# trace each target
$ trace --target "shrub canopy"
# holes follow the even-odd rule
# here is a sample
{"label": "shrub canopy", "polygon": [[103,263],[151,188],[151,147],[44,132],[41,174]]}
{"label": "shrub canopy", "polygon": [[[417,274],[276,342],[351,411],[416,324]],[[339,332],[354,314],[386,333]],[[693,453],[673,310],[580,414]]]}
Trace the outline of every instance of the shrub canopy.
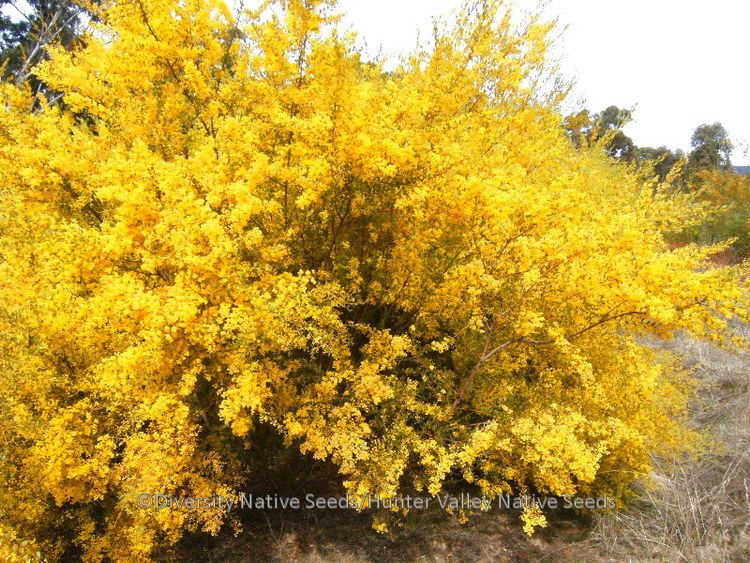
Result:
{"label": "shrub canopy", "polygon": [[[731,268],[705,268],[704,261],[716,248],[668,248],[663,233],[697,217],[685,195],[671,195],[593,148],[575,149],[563,132],[554,75],[544,57],[551,27],[536,18],[520,24],[492,1],[471,6],[393,69],[363,59],[351,35],[341,32],[332,1],[275,1],[239,23],[219,0],[110,0],[92,8],[97,17],[84,46],[72,52],[59,48],[35,72],[61,98],[50,104],[23,86],[3,84],[0,93],[0,340],[3,384],[0,390],[0,544],[6,555],[39,548],[53,559],[71,541],[93,560],[145,558],[190,530],[218,531],[228,517],[218,508],[159,510],[137,508],[141,493],[199,497],[236,495],[247,485],[246,449],[260,424],[272,428],[292,447],[334,463],[351,497],[390,496],[409,489],[438,493],[449,476],[475,484],[487,493],[512,492],[621,496],[635,476],[649,469],[649,453],[679,447],[688,385],[681,371],[638,342],[638,335],[668,336],[677,330],[719,338],[727,316],[748,316],[747,301]],[[529,510],[527,526],[543,523],[539,513]]]}

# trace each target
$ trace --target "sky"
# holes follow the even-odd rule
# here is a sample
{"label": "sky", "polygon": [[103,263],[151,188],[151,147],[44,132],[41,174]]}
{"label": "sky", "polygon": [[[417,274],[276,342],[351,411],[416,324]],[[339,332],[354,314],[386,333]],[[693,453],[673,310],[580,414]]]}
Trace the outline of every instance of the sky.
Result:
{"label": "sky", "polygon": [[[563,74],[576,81],[569,107],[586,107],[596,112],[613,105],[634,110],[634,121],[624,129],[638,145],[690,149],[690,136],[699,124],[719,121],[724,125],[736,147],[731,159],[734,165],[750,165],[750,70],[748,66],[750,51],[750,0],[745,0],[548,0],[545,11],[565,28],[556,48],[561,57]],[[369,53],[396,56],[414,46],[418,32],[429,39],[432,17],[448,15],[462,4],[462,0],[340,0],[340,11],[346,14],[344,22],[358,32]],[[537,0],[515,0],[518,10],[525,11],[536,9]]]}

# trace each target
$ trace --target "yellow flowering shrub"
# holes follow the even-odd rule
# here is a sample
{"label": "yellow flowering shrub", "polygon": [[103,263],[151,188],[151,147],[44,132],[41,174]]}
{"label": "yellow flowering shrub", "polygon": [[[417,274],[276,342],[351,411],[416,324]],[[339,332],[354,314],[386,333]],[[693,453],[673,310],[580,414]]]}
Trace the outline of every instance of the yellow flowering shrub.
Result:
{"label": "yellow flowering shrub", "polygon": [[[252,443],[258,425],[274,428],[290,447],[334,462],[351,497],[396,495],[403,486],[437,494],[450,474],[493,494],[514,491],[621,496],[635,475],[648,470],[650,452],[680,448],[689,381],[670,359],[638,343],[645,333],[666,337],[678,330],[720,340],[729,316],[749,317],[746,292],[737,282],[737,268],[706,268],[705,260],[722,247],[669,249],[663,234],[691,214],[687,196],[670,196],[592,149],[575,150],[566,139],[545,53],[550,26],[533,19],[520,27],[494,2],[480,2],[437,31],[434,44],[416,50],[392,70],[362,59],[352,36],[339,30],[333,1],[320,0],[271,1],[239,23],[220,0],[106,0],[97,6],[93,31],[77,51],[56,50],[35,71],[63,101],[52,106],[21,85],[3,84],[0,90],[0,496],[0,547],[7,558],[26,550],[62,558],[72,543],[90,560],[146,559],[186,531],[217,532],[228,516],[216,508],[158,510],[139,507],[138,495],[159,493],[179,497],[234,496],[244,489],[243,445]],[[543,515],[532,507],[524,517],[527,529],[543,523]]]}

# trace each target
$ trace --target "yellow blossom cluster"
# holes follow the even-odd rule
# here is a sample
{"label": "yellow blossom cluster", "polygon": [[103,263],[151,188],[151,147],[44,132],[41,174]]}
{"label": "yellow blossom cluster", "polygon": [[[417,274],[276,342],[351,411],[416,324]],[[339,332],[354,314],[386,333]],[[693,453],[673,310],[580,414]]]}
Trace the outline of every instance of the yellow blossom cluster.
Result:
{"label": "yellow blossom cluster", "polygon": [[[93,6],[92,33],[73,51],[58,49],[35,72],[61,99],[52,105],[23,86],[0,85],[0,559],[41,551],[50,560],[81,552],[86,560],[144,560],[188,531],[217,532],[231,517],[215,508],[157,510],[138,507],[139,493],[194,497],[237,495],[248,482],[247,449],[261,425],[283,437],[286,446],[334,462],[351,497],[395,495],[404,487],[438,494],[447,476],[458,476],[490,493],[530,490],[545,494],[625,495],[632,478],[648,470],[650,453],[678,449],[686,436],[681,420],[691,385],[674,361],[638,343],[645,334],[667,337],[679,330],[720,340],[728,318],[750,316],[737,268],[708,268],[705,260],[722,247],[669,249],[663,230],[691,216],[690,204],[590,148],[575,150],[561,130],[560,101],[545,54],[550,25],[533,18],[521,25],[496,1],[473,3],[393,69],[363,59],[351,34],[342,33],[332,0],[278,0],[237,18],[221,0],[106,0]],[[543,514],[531,506],[524,517],[527,530],[544,523]]]}

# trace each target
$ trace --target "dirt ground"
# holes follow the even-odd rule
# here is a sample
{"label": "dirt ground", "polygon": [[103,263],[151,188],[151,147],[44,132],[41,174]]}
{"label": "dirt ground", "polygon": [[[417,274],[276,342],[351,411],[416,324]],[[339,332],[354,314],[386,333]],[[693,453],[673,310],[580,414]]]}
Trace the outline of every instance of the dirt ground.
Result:
{"label": "dirt ground", "polygon": [[206,542],[205,537],[185,541],[180,547],[179,560],[194,563],[207,561],[216,562],[296,561],[303,562],[404,562],[421,561],[440,562],[479,561],[508,562],[543,561],[614,561],[602,556],[587,542],[591,523],[583,520],[575,514],[560,511],[549,527],[529,537],[522,531],[518,512],[505,509],[495,509],[475,516],[467,524],[461,524],[456,517],[436,512],[423,512],[408,523],[407,527],[391,535],[379,534],[371,528],[369,516],[351,511],[307,511],[284,513],[274,512],[258,513],[237,536],[228,532]]}

